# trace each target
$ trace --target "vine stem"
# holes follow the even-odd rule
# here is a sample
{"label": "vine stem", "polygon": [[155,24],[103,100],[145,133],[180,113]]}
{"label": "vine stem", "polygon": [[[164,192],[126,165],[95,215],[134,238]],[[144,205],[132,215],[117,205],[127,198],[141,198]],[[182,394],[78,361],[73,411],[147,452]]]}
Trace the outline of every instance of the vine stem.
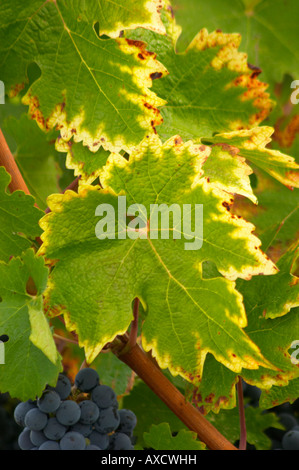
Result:
{"label": "vine stem", "polygon": [[147,356],[138,344],[128,348],[128,341],[121,351],[113,350],[114,354],[123,362],[131,368],[146,384],[190,430],[197,433],[199,439],[205,443],[210,450],[239,450],[229,442],[191,403],[187,402],[185,398],[177,388],[166,378],[162,372]]}
{"label": "vine stem", "polygon": [[240,376],[236,386],[237,387],[238,403],[239,410],[240,424],[240,433],[239,450],[246,450],[247,444],[247,435],[246,426],[245,415],[244,400],[243,393],[242,380]]}
{"label": "vine stem", "polygon": [[0,166],[4,166],[6,170],[11,176],[11,181],[9,185],[9,188],[11,192],[18,190],[22,190],[28,195],[30,195],[30,192],[17,165],[8,145],[1,129],[0,130]]}

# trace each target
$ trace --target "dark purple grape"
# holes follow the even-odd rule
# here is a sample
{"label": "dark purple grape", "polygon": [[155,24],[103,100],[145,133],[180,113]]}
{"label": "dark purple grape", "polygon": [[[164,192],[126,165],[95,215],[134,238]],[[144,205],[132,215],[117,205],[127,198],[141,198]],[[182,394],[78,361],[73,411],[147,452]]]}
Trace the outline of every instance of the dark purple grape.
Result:
{"label": "dark purple grape", "polygon": [[52,390],[56,392],[60,396],[61,400],[66,400],[69,396],[71,394],[71,390],[72,386],[70,381],[68,377],[61,373],[58,378],[57,383],[55,387],[48,387],[49,390]]}
{"label": "dark purple grape", "polygon": [[40,410],[45,413],[54,413],[59,407],[61,403],[61,399],[58,393],[53,390],[45,390],[42,395],[37,401],[37,405]]}
{"label": "dark purple grape", "polygon": [[81,413],[80,422],[84,424],[92,424],[98,419],[99,415],[99,409],[97,405],[93,401],[89,400],[85,400],[81,402],[80,401],[79,407],[80,405]]}
{"label": "dark purple grape", "polygon": [[38,447],[46,441],[48,440],[46,436],[45,436],[43,431],[31,431],[30,434],[30,438],[33,444]]}
{"label": "dark purple grape", "polygon": [[69,426],[73,425],[79,421],[81,415],[81,411],[79,405],[74,401],[70,400],[66,400],[62,402],[60,406],[56,412],[56,417],[59,422],[60,423],[65,426]]}
{"label": "dark purple grape", "polygon": [[75,384],[80,391],[85,392],[89,392],[95,388],[99,383],[100,378],[99,377],[98,373],[94,369],[90,368],[85,368],[80,370],[77,374],[75,378]]}
{"label": "dark purple grape", "polygon": [[285,434],[282,439],[282,446],[284,450],[299,450],[299,431],[291,430],[286,433]]}
{"label": "dark purple grape", "polygon": [[137,422],[137,418],[133,411],[126,409],[121,409],[120,411],[119,409],[120,420],[120,424],[118,428],[118,431],[124,433],[129,434],[133,433],[132,432],[136,426]]}
{"label": "dark purple grape", "polygon": [[91,393],[91,397],[92,401],[96,403],[97,406],[101,409],[103,409],[111,407],[118,407],[117,397],[114,391],[111,387],[104,385],[99,385],[93,389]]}
{"label": "dark purple grape", "polygon": [[108,434],[114,431],[118,428],[120,422],[120,418],[119,413],[117,409],[113,407],[112,407],[100,410],[100,412],[98,420],[94,423],[95,430],[102,434]]}
{"label": "dark purple grape", "polygon": [[35,431],[40,431],[44,429],[46,425],[48,420],[48,416],[37,408],[33,408],[26,413],[25,420],[25,426],[29,428],[30,430]]}
{"label": "dark purple grape", "polygon": [[39,450],[61,450],[60,447],[59,443],[55,441],[49,440],[47,441],[45,441],[39,448]]}
{"label": "dark purple grape", "polygon": [[90,443],[95,445],[99,447],[103,450],[104,450],[108,449],[109,443],[109,436],[106,434],[102,434],[94,430],[92,432],[89,437]]}
{"label": "dark purple grape", "polygon": [[68,428],[60,423],[58,421],[56,417],[50,417],[48,421],[46,426],[43,431],[44,435],[46,436],[48,440],[54,440],[56,441],[62,438],[65,434]]}
{"label": "dark purple grape", "polygon": [[117,432],[112,435],[111,442],[111,450],[132,450],[133,446],[131,440],[126,434],[118,432]]}
{"label": "dark purple grape", "polygon": [[23,431],[19,434],[18,439],[18,444],[21,450],[29,450],[35,447],[30,438],[30,433],[31,433],[30,429],[25,427]]}
{"label": "dark purple grape", "polygon": [[86,446],[86,444],[84,436],[79,433],[71,431],[72,432],[67,432],[61,440],[60,442],[60,446],[61,450],[84,450]]}

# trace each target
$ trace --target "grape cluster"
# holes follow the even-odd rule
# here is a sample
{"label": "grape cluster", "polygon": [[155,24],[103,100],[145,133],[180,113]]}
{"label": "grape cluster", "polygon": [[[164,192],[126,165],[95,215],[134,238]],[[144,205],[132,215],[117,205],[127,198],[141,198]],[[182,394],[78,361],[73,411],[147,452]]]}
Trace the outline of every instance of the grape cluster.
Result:
{"label": "grape cluster", "polygon": [[119,409],[117,397],[113,389],[106,385],[101,384],[98,374],[93,368],[84,368],[79,371],[75,378],[75,383],[73,388],[68,377],[61,373],[55,387],[47,386],[42,395],[34,401],[30,400],[18,404],[14,411],[14,418],[17,424],[23,428],[18,438],[18,443],[21,450],[133,450],[133,431],[137,422],[136,416],[131,410]]}

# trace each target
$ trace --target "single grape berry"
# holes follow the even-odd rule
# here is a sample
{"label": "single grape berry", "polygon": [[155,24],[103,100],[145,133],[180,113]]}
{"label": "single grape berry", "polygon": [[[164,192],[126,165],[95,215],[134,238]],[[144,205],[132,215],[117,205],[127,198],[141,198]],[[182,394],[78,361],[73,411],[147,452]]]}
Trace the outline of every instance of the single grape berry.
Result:
{"label": "single grape berry", "polygon": [[45,413],[54,413],[59,407],[61,403],[61,399],[57,392],[53,390],[45,390],[42,395],[37,401],[37,405],[40,410]]}
{"label": "single grape berry", "polygon": [[98,420],[94,423],[95,430],[102,434],[108,434],[114,431],[118,428],[120,421],[120,417],[118,411],[115,407],[112,407],[100,410],[100,412]]}
{"label": "single grape berry", "polygon": [[101,409],[112,407],[118,407],[117,397],[114,391],[111,387],[104,385],[99,385],[93,389],[91,393],[91,399],[95,402],[97,406]]}
{"label": "single grape berry", "polygon": [[48,420],[48,416],[37,408],[33,408],[26,413],[25,420],[25,426],[29,428],[30,430],[35,431],[40,431],[44,429],[46,425]]}
{"label": "single grape berry", "polygon": [[39,448],[39,450],[61,450],[60,447],[59,443],[55,441],[50,440],[46,440]]}
{"label": "single grape berry", "polygon": [[131,434],[135,427],[136,427],[137,421],[136,415],[131,410],[125,409],[121,409],[120,411],[119,409],[120,420],[120,424],[118,428],[118,431],[123,432],[121,433]]}
{"label": "single grape berry", "polygon": [[80,370],[77,374],[75,378],[75,384],[80,391],[85,392],[89,392],[96,387],[99,383],[99,376],[97,372],[93,369],[91,368],[85,368]]}
{"label": "single grape berry", "polygon": [[131,440],[126,434],[118,432],[117,432],[112,435],[111,444],[111,450],[132,450],[133,448]]}
{"label": "single grape berry", "polygon": [[58,377],[57,383],[55,387],[48,387],[49,390],[52,390],[56,392],[60,396],[61,400],[66,400],[70,395],[72,386],[70,381],[68,377],[61,373],[60,373]]}
{"label": "single grape berry", "polygon": [[46,441],[48,440],[43,431],[31,431],[30,434],[30,439],[34,445],[38,447]]}
{"label": "single grape berry", "polygon": [[56,441],[62,438],[65,434],[68,428],[60,423],[58,421],[56,417],[50,417],[48,421],[46,426],[43,431],[44,435],[46,436],[48,440],[54,440]]}
{"label": "single grape berry", "polygon": [[84,424],[92,424],[97,420],[99,416],[99,412],[100,412],[98,407],[93,401],[89,400],[85,400],[81,402],[80,401],[79,407],[80,405],[81,413],[80,422]]}
{"label": "single grape berry", "polygon": [[99,447],[103,450],[109,449],[108,448],[110,442],[109,437],[107,434],[102,434],[94,430],[93,430],[89,437],[90,443]]}
{"label": "single grape berry", "polygon": [[291,430],[284,434],[284,435],[282,439],[282,446],[284,450],[299,450],[299,431],[293,430]]}
{"label": "single grape berry", "polygon": [[66,400],[62,402],[60,406],[56,412],[56,417],[60,424],[64,425],[65,426],[69,426],[73,425],[79,421],[81,415],[81,411],[79,405],[74,401],[70,400]]}
{"label": "single grape berry", "polygon": [[84,450],[86,446],[86,444],[84,436],[79,433],[71,431],[67,432],[61,440],[60,442],[60,446],[61,450]]}
{"label": "single grape berry", "polygon": [[30,438],[30,433],[31,433],[30,429],[25,427],[23,431],[19,434],[18,439],[18,444],[21,450],[29,450],[33,448],[34,446],[34,445]]}

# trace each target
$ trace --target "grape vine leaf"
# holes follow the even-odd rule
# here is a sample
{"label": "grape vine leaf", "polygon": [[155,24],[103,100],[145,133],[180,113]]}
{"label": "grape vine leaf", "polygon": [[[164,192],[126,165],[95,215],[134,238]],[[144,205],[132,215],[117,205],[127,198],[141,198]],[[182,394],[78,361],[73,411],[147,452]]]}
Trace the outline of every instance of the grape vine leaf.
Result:
{"label": "grape vine leaf", "polygon": [[[149,31],[138,30],[126,33],[130,38],[144,41],[147,45],[147,49],[156,51],[159,59],[167,69],[168,74],[161,79],[154,82],[153,89],[166,103],[161,109],[163,123],[157,128],[157,132],[164,141],[174,135],[178,134],[185,140],[212,136],[216,133],[220,133],[255,127],[268,117],[274,104],[267,92],[268,85],[259,81],[257,71],[249,67],[246,55],[238,50],[242,38],[238,33],[230,34],[225,34],[219,31],[215,31],[209,34],[206,29],[201,29],[185,51],[178,53],[176,49],[176,43],[181,30],[172,25],[172,33],[161,37]],[[175,21],[168,18],[168,24]]]}
{"label": "grape vine leaf", "polygon": [[268,409],[279,405],[285,403],[294,403],[298,399],[299,393],[299,377],[290,381],[286,386],[282,387],[274,386],[269,390],[263,390],[259,402],[259,406],[264,409]]}
{"label": "grape vine leaf", "polygon": [[34,399],[41,394],[47,383],[55,385],[59,373],[61,369],[60,357],[57,351],[49,325],[43,311],[43,300],[42,296],[47,284],[48,270],[42,257],[36,257],[33,250],[29,249],[23,254],[22,258],[13,258],[8,264],[0,263],[0,294],[1,298],[0,307],[0,329],[10,338],[5,344],[5,364],[0,366],[0,388],[2,393],[8,391],[10,395],[21,400]]}
{"label": "grape vine leaf", "polygon": [[[256,450],[269,450],[271,447],[271,440],[265,432],[270,427],[279,429],[283,429],[276,414],[272,412],[264,413],[261,409],[250,406],[245,406],[245,413],[247,441],[250,444],[255,446]],[[229,410],[221,410],[218,414],[210,413],[207,418],[226,438],[235,443],[240,439],[240,419],[237,406],[233,409]]]}
{"label": "grape vine leaf", "polygon": [[251,311],[258,308],[264,319],[272,318],[273,319],[287,314],[292,308],[299,307],[299,278],[292,274],[292,266],[299,255],[298,240],[297,247],[289,249],[280,259],[276,264],[280,271],[276,275],[271,277],[271,283],[269,277],[264,277],[262,280],[256,277],[252,278],[251,282],[245,283],[239,282],[239,287],[242,292],[244,287],[247,309]]}
{"label": "grape vine leaf", "polygon": [[[129,394],[123,397],[122,406],[124,408],[132,410],[138,418],[136,426],[134,430],[134,435],[137,439],[138,445],[143,448],[145,447],[144,436],[144,431],[149,429],[153,424],[158,425],[164,422],[167,422],[172,433],[177,433],[182,429],[188,429],[182,422],[152,390],[143,382],[137,377],[133,388]],[[148,412],[154,408],[155,413],[150,413]]]}
{"label": "grape vine leaf", "polygon": [[61,190],[58,183],[61,172],[56,161],[58,157],[54,145],[56,134],[52,133],[45,135],[38,127],[35,122],[31,121],[26,114],[23,114],[20,119],[10,117],[4,120],[2,127],[5,136],[8,135],[14,140],[16,147],[14,157],[26,183],[31,195],[34,196],[39,209],[46,210],[46,199],[50,194],[60,192]]}
{"label": "grape vine leaf", "polygon": [[[82,10],[82,3],[77,0],[61,0],[46,2],[42,0],[34,0],[25,5],[19,0],[12,5],[10,1],[4,0],[0,6],[0,56],[1,78],[5,83],[10,96],[17,94],[28,83],[27,70],[30,63],[35,62],[40,69],[41,75],[29,88],[22,100],[29,108],[29,115],[37,121],[42,130],[47,131],[56,127],[60,130],[62,138],[67,141],[73,137],[75,141],[81,141],[95,152],[101,146],[110,151],[129,150],[137,144],[162,121],[158,109],[164,102],[151,91],[152,77],[162,77],[166,72],[165,68],[157,61],[154,53],[147,52],[143,43],[131,41],[125,38],[103,39],[98,37],[95,26],[101,7],[105,2],[85,3]],[[108,8],[119,10],[119,2],[113,2]],[[157,2],[147,2],[148,7],[154,6]]]}
{"label": "grape vine leaf", "polygon": [[[271,370],[262,366],[256,371],[243,369],[241,375],[246,382],[268,391],[274,386],[284,387],[299,375],[299,366],[292,363],[289,349],[291,344],[299,337],[299,311],[297,307],[299,299],[298,278],[290,274],[292,266],[297,257],[297,251],[293,246],[277,263],[279,271],[275,276],[271,277],[273,283],[269,283],[269,276],[254,277],[249,281],[237,280],[237,290],[242,294],[249,325],[244,329],[248,335],[260,349],[262,353],[277,369]],[[235,373],[216,361],[212,355],[208,355],[205,362],[202,379],[198,387],[193,390],[192,400],[205,414],[211,411],[218,412],[222,408],[232,408],[236,405],[235,385],[238,379]]]}
{"label": "grape vine leaf", "polygon": [[248,55],[248,61],[263,70],[263,80],[270,84],[282,82],[284,75],[288,74],[297,79],[299,75],[298,49],[299,51],[298,26],[299,17],[297,0],[289,0],[282,2],[278,0],[263,0],[258,2],[252,1],[243,2],[238,0],[212,0],[208,2],[203,0],[173,0],[173,5],[176,18],[183,30],[179,45],[180,50],[184,48],[197,33],[199,29],[204,27],[211,31],[219,29],[227,33],[233,33],[237,30],[242,36],[242,48]]}
{"label": "grape vine leaf", "polygon": [[275,262],[289,249],[294,240],[298,239],[299,229],[299,189],[291,190],[285,186],[283,186],[266,173],[258,168],[254,167],[254,174],[256,178],[256,185],[254,189],[254,193],[258,199],[258,205],[253,206],[251,202],[241,197],[236,197],[232,210],[234,214],[241,214],[249,221],[254,224],[256,228],[255,232],[262,242],[263,249],[271,258]]}
{"label": "grape vine leaf", "polygon": [[56,150],[66,154],[66,168],[74,170],[75,177],[80,177],[80,182],[91,183],[101,174],[102,170],[105,165],[110,154],[110,152],[101,147],[95,152],[91,152],[89,148],[81,143],[77,143],[71,140],[67,142],[58,137],[56,144]]}
{"label": "grape vine leaf", "polygon": [[10,182],[11,178],[4,168],[0,166],[0,224],[1,228],[0,235],[0,259],[7,262],[11,256],[15,256],[19,255],[26,249],[32,245],[32,239],[41,235],[41,230],[38,224],[43,212],[34,206],[34,197],[25,194],[23,191],[16,191],[11,194],[7,192],[7,188]]}
{"label": "grape vine leaf", "polygon": [[[240,372],[242,368],[273,367],[261,355],[258,348],[244,333],[243,329],[247,324],[242,298],[235,288],[235,280],[239,277],[246,279],[258,274],[270,275],[277,272],[277,267],[259,250],[260,242],[252,233],[254,227],[242,219],[232,216],[227,208],[232,199],[230,195],[202,179],[202,165],[210,154],[210,148],[188,142],[184,144],[179,137],[172,138],[163,145],[156,135],[142,142],[137,150],[131,154],[129,161],[118,155],[111,155],[101,177],[101,187],[82,185],[78,194],[68,190],[64,195],[53,195],[47,199],[51,212],[41,220],[43,244],[39,251],[54,266],[45,295],[47,310],[50,315],[64,314],[68,329],[76,330],[89,362],[93,361],[105,344],[127,330],[132,319],[132,301],[138,296],[146,312],[146,319],[143,325],[143,348],[152,351],[162,368],[168,368],[175,375],[181,375],[191,382],[199,380],[206,355],[208,351],[234,372]],[[202,204],[204,235],[197,234],[202,249],[195,250],[185,249],[185,232],[177,231],[181,238],[151,239],[151,233],[135,227],[135,240],[125,235],[124,226],[116,221],[107,229],[111,236],[114,229],[117,239],[98,239],[95,232],[96,225],[104,220],[95,217],[96,209],[100,204],[107,204],[120,216],[118,195],[125,195],[127,206],[138,203],[144,213],[151,214],[150,204],[176,204],[183,209],[185,204],[194,215],[195,204]],[[214,279],[202,279],[201,264],[208,259],[214,261],[223,277]],[[160,235],[162,227],[158,227],[155,235]],[[129,232],[132,236],[134,229],[128,225]]]}
{"label": "grape vine leaf", "polygon": [[193,432],[184,429],[180,430],[176,436],[172,436],[169,424],[167,423],[162,423],[158,425],[152,425],[149,431],[144,433],[144,441],[146,446],[152,449],[159,450],[205,450],[206,448],[205,444],[204,444],[197,439],[197,434]]}
{"label": "grape vine leaf", "polygon": [[287,155],[278,150],[267,147],[271,142],[271,137],[274,133],[274,129],[270,127],[264,126],[247,130],[217,135],[210,140],[214,143],[218,143],[223,145],[227,144],[239,150],[238,154],[251,162],[257,167],[261,169],[280,182],[290,188],[299,187],[299,166],[293,157]]}
{"label": "grape vine leaf", "polygon": [[[129,0],[124,3],[123,0],[99,0],[99,2],[95,3],[92,10],[86,14],[91,14],[90,22],[97,20],[99,23],[99,33],[102,35],[107,35],[111,37],[118,37],[123,30],[132,29],[141,26],[144,28],[155,31],[160,34],[165,34],[165,28],[161,20],[160,11],[163,5],[163,0]],[[77,0],[80,6],[80,1]]]}
{"label": "grape vine leaf", "polygon": [[208,354],[205,361],[201,383],[193,389],[189,394],[189,398],[196,407],[199,408],[204,415],[208,415],[209,412],[217,413],[222,409],[233,409],[236,405],[236,398],[235,385],[238,380],[238,376],[232,371],[220,365],[211,354]]}
{"label": "grape vine leaf", "polygon": [[227,191],[232,194],[242,196],[256,204],[258,203],[257,197],[253,192],[249,176],[253,173],[253,171],[246,162],[244,158],[238,155],[240,149],[224,144],[216,144],[211,146],[211,154],[203,166],[205,178],[225,191]]}

